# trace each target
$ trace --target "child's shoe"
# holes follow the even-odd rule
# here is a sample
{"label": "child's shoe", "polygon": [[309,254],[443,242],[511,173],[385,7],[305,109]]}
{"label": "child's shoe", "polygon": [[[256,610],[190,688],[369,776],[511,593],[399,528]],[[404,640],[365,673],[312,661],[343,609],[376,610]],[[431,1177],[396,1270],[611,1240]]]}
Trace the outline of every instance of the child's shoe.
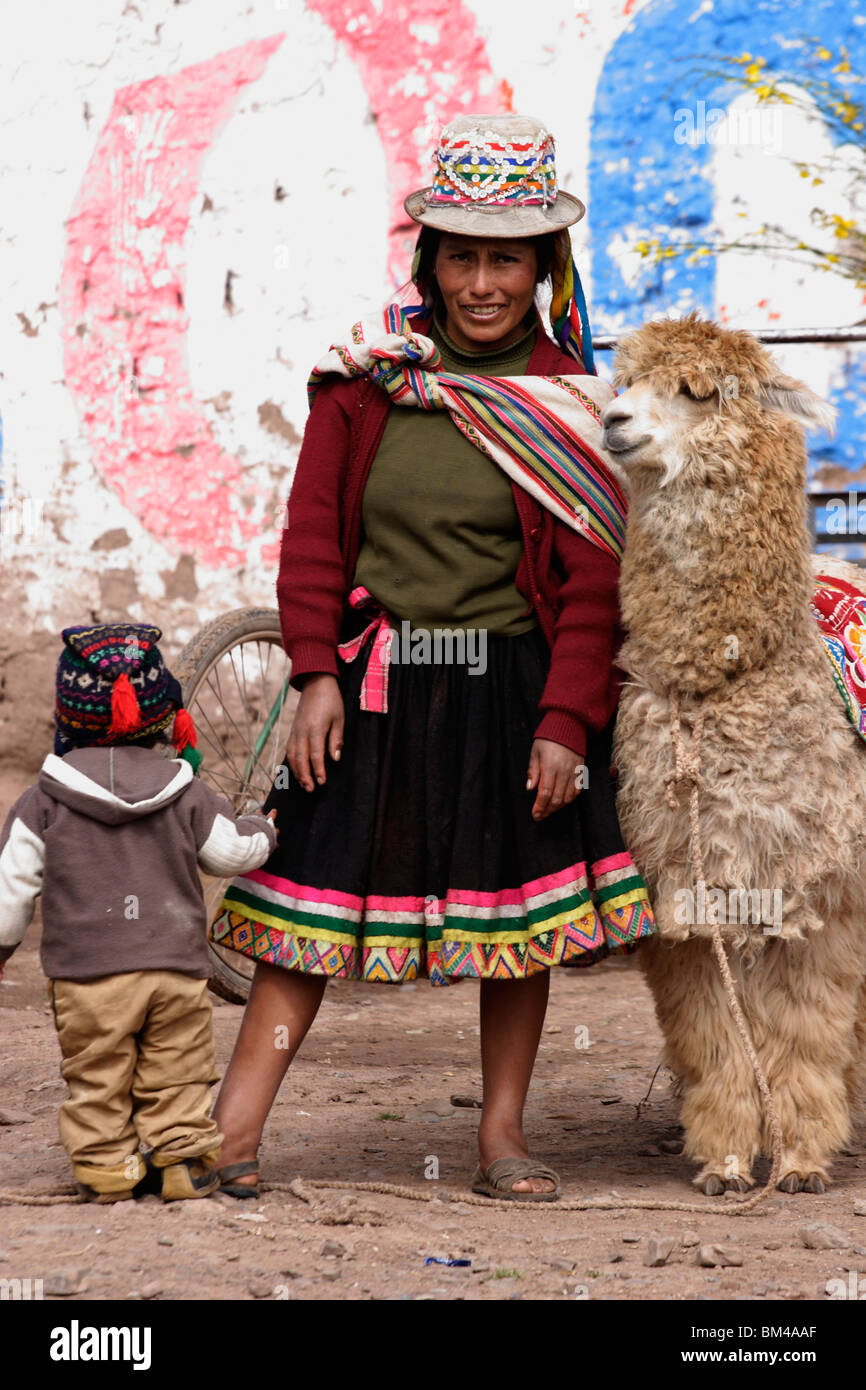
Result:
{"label": "child's shoe", "polygon": [[84,1196],[89,1202],[100,1204],[108,1204],[133,1198],[135,1194],[134,1190],[130,1189],[114,1192],[99,1192],[84,1183],[77,1182],[76,1186],[80,1195]]}
{"label": "child's shoe", "polygon": [[73,1176],[79,1193],[90,1202],[105,1204],[131,1199],[138,1194],[138,1189],[147,1173],[146,1165],[139,1153],[132,1153],[117,1163],[105,1166],[83,1162],[73,1162]]}
{"label": "child's shoe", "polygon": [[162,1184],[162,1172],[146,1159],[146,1172],[143,1178],[138,1182],[133,1190],[133,1196],[137,1199],[149,1195],[160,1196]]}
{"label": "child's shoe", "polygon": [[212,1164],[200,1158],[193,1158],[171,1164],[163,1169],[162,1178],[162,1197],[164,1201],[201,1198],[209,1196],[220,1188],[220,1179]]}

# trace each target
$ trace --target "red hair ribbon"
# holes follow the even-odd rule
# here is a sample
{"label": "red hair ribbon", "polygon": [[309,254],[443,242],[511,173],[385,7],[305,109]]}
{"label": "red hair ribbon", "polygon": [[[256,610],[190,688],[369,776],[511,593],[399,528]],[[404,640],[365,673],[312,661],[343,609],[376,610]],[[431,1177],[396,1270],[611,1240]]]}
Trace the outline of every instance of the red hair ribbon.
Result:
{"label": "red hair ribbon", "polygon": [[111,704],[112,716],[109,733],[120,735],[136,732],[141,726],[141,713],[135,691],[126,673],[121,673],[115,681],[112,689]]}

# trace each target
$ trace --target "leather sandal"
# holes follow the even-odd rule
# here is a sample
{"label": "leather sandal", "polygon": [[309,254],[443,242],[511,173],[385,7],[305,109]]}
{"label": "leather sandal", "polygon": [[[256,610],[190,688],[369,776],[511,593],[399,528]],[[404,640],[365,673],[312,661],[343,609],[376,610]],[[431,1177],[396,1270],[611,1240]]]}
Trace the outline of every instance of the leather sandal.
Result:
{"label": "leather sandal", "polygon": [[135,1190],[131,1188],[113,1192],[99,1192],[88,1185],[80,1182],[76,1182],[78,1193],[88,1201],[98,1204],[112,1204],[120,1201],[133,1199],[136,1194]]}
{"label": "leather sandal", "polygon": [[260,1197],[261,1193],[258,1184],[253,1185],[239,1184],[231,1180],[236,1178],[254,1173],[258,1175],[259,1165],[257,1160],[246,1160],[215,1169],[220,1181],[219,1191],[241,1200]]}
{"label": "leather sandal", "polygon": [[[549,1167],[534,1160],[515,1157],[503,1157],[492,1161],[485,1175],[479,1165],[472,1181],[472,1192],[500,1200],[520,1202],[553,1202],[562,1195],[559,1175]],[[556,1188],[552,1191],[530,1192],[513,1190],[513,1183],[528,1178],[539,1178],[553,1181]]]}

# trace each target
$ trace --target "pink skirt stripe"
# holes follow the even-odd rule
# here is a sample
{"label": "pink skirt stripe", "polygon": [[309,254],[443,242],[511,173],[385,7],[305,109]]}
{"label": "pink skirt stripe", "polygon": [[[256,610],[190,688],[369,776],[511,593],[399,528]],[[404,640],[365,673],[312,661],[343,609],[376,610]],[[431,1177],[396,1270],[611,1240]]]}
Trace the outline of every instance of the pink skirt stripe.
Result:
{"label": "pink skirt stripe", "polygon": [[259,882],[291,899],[299,899],[304,902],[318,903],[360,911],[364,910],[365,902],[364,897],[348,894],[337,890],[319,889],[300,884],[257,868],[242,875],[243,879]]}
{"label": "pink skirt stripe", "polygon": [[529,881],[522,886],[522,892],[525,897],[530,897],[561,888],[565,889],[571,887],[581,878],[586,876],[586,863],[580,862],[561,870]]}
{"label": "pink skirt stripe", "polygon": [[369,895],[364,901],[366,909],[372,911],[397,912],[424,912],[426,901],[424,897],[416,895],[404,896]]}
{"label": "pink skirt stripe", "polygon": [[561,889],[567,890],[575,887],[580,879],[585,877],[586,865],[582,863],[532,881],[518,888],[492,891],[461,890],[457,889],[449,891],[447,900],[449,904],[478,907],[521,906],[529,899],[541,894]]}
{"label": "pink skirt stripe", "polygon": [[636,872],[631,856],[626,850],[596,862],[592,867],[593,875],[597,878],[606,873],[625,868],[631,868]]}

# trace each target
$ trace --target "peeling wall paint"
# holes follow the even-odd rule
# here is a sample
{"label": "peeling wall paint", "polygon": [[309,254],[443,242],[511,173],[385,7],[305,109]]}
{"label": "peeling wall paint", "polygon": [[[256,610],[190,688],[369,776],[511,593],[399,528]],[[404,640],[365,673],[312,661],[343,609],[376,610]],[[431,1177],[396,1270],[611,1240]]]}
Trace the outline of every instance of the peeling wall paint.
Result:
{"label": "peeling wall paint", "polygon": [[261,504],[261,487],[244,479],[241,461],[218,448],[190,388],[185,363],[186,312],[183,244],[198,188],[201,158],[230,112],[242,87],[258,78],[283,34],[229,51],[166,78],[152,79],[118,91],[67,222],[68,246],[60,283],[66,385],[74,395],[90,443],[92,463],[150,535],[217,567],[237,566],[245,560],[245,545],[265,524],[262,505],[240,510],[238,496],[250,491]]}
{"label": "peeling wall paint", "polygon": [[310,6],[327,20],[359,66],[386,155],[390,209],[390,272],[396,284],[404,277],[416,231],[402,206],[407,193],[430,182],[430,153],[436,141],[443,111],[508,110],[511,93],[503,78],[497,85],[474,13],[462,0],[432,0],[420,5],[401,0],[310,0]]}
{"label": "peeling wall paint", "polygon": [[[114,0],[88,0],[88,22],[64,0],[47,0],[16,20],[15,44],[2,54],[0,178],[0,409],[3,425],[0,483],[10,524],[0,537],[7,630],[0,654],[55,649],[44,638],[69,622],[124,615],[161,623],[170,649],[188,640],[205,621],[232,607],[273,602],[279,525],[304,425],[308,368],[327,344],[406,276],[415,232],[401,208],[405,193],[428,182],[437,127],[455,111],[518,109],[543,117],[556,135],[560,183],[586,200],[589,214],[573,233],[594,329],[611,330],[696,302],[717,316],[747,325],[853,322],[864,315],[860,295],[848,287],[756,258],[749,264],[705,266],[696,277],[677,264],[655,272],[636,264],[634,241],[686,220],[758,210],[768,201],[804,216],[782,158],[744,149],[685,152],[673,139],[669,107],[705,97],[731,108],[731,93],[679,89],[682,57],[754,49],[780,53],[794,32],[821,33],[860,52],[866,30],[852,0],[715,0],[583,0],[579,11],[550,0],[447,0],[156,0],[119,9]],[[837,452],[815,454],[820,465],[863,474],[862,349],[780,351],[785,367],[833,395],[846,412]],[[791,123],[788,156],[816,137]]]}

